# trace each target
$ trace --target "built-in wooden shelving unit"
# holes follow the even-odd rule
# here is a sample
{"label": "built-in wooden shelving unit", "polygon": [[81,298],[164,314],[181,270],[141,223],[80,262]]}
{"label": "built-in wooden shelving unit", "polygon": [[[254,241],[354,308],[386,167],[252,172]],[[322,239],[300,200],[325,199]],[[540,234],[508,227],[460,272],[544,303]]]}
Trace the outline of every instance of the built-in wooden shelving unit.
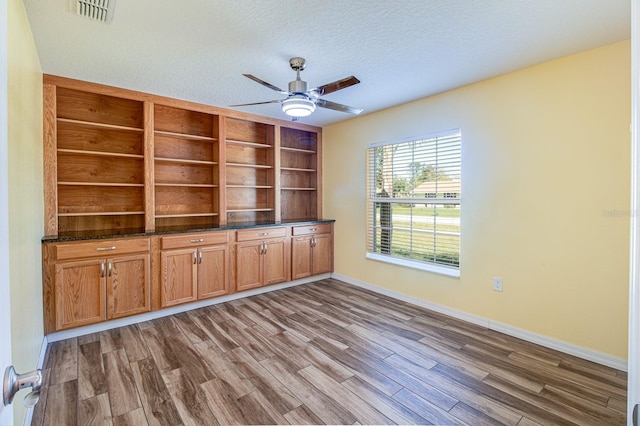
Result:
{"label": "built-in wooden shelving unit", "polygon": [[45,150],[45,236],[77,231],[130,230],[150,231],[166,227],[207,227],[244,222],[276,222],[281,220],[314,219],[321,217],[321,130],[315,127],[266,118],[127,90],[45,75],[44,81]]}

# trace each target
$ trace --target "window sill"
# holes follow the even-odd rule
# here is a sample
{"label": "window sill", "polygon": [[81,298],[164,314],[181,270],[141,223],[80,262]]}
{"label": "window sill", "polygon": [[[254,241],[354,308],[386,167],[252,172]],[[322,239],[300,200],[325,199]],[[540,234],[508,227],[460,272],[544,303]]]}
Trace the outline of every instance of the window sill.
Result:
{"label": "window sill", "polygon": [[460,269],[432,264],[428,264],[420,262],[417,262],[405,259],[401,259],[389,256],[382,255],[374,253],[367,253],[365,258],[383,262],[406,267],[425,271],[447,276],[460,278]]}

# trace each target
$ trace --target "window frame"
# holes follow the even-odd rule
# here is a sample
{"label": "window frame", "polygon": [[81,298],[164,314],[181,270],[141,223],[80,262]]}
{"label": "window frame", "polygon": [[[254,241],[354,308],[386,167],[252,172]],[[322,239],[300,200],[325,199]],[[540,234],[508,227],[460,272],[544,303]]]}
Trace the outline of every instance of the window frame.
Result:
{"label": "window frame", "polygon": [[[430,272],[452,277],[460,277],[461,262],[460,258],[461,252],[460,248],[461,232],[458,230],[458,265],[449,265],[441,262],[418,259],[383,253],[374,250],[379,247],[372,241],[377,237],[376,232],[380,227],[376,215],[380,202],[403,203],[408,203],[414,206],[421,204],[441,205],[455,205],[462,211],[462,186],[460,177],[462,164],[462,130],[457,128],[414,137],[409,137],[391,141],[372,143],[367,146],[366,153],[366,258],[373,260]],[[392,198],[380,197],[376,190],[376,177],[378,170],[377,165],[372,163],[375,159],[373,150],[377,148],[403,144],[407,144],[434,139],[434,144],[438,143],[437,138],[459,137],[458,166],[458,178],[460,182],[460,192],[456,194],[447,189],[438,192],[434,198],[429,197],[432,193],[427,193],[422,197],[418,197],[412,191],[412,198],[390,197]],[[437,224],[434,219],[434,228],[431,232],[435,237],[438,233]],[[410,232],[412,238],[415,232],[412,221]],[[389,230],[394,231],[393,224]],[[415,146],[411,149],[415,150]]]}

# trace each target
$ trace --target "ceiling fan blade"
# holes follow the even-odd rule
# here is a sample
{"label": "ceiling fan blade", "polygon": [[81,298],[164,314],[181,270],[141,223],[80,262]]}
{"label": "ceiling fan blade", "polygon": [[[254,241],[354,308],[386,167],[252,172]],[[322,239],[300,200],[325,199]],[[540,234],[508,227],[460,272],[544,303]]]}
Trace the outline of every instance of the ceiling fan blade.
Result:
{"label": "ceiling fan blade", "polygon": [[342,112],[354,114],[359,114],[364,110],[348,106],[329,101],[322,99],[316,99],[316,106],[317,106]]}
{"label": "ceiling fan blade", "polygon": [[288,94],[289,92],[283,90],[254,76],[250,74],[242,74],[246,77],[273,90],[279,92],[283,94]]}
{"label": "ceiling fan blade", "polygon": [[229,105],[229,107],[235,107],[244,106],[257,105],[275,103],[281,103],[285,100],[284,99],[282,100],[274,100],[261,102],[249,103],[239,104]]}
{"label": "ceiling fan blade", "polygon": [[360,82],[355,76],[351,76],[346,78],[323,85],[311,90],[310,92],[314,92],[318,96],[322,96],[354,85],[360,83]]}

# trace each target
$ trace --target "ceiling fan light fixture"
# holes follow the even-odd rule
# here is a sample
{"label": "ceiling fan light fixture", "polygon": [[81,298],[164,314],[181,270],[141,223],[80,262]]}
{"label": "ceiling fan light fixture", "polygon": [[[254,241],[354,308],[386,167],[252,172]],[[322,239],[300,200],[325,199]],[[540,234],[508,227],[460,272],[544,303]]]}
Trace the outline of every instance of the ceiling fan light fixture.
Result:
{"label": "ceiling fan light fixture", "polygon": [[309,99],[305,97],[301,96],[294,96],[287,99],[282,102],[282,111],[286,114],[293,117],[304,117],[308,116],[315,111],[316,107],[315,103]]}

